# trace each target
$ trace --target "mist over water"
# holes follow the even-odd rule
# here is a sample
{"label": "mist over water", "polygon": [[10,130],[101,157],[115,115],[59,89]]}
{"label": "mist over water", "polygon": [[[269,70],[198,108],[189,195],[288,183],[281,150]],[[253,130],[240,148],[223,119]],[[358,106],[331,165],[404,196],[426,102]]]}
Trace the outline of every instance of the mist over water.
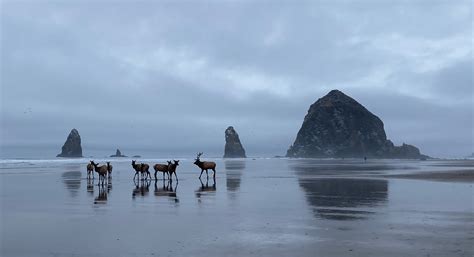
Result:
{"label": "mist over water", "polygon": [[[224,144],[222,144],[222,149],[214,149],[203,146],[197,146],[193,149],[172,149],[137,147],[133,147],[119,148],[123,154],[130,158],[138,154],[142,158],[162,158],[166,159],[173,158],[195,158],[197,152],[204,152],[204,157],[213,158],[221,158],[223,155]],[[0,150],[0,159],[56,159],[56,155],[61,152],[61,146],[43,145],[42,146],[35,145],[31,146],[3,146]],[[114,154],[117,148],[91,147],[83,146],[83,154],[84,158],[110,158],[109,156]],[[251,151],[248,155],[249,158],[264,158],[273,157],[277,155],[285,155],[284,151],[280,152],[276,151],[274,153],[262,150],[263,151]]]}

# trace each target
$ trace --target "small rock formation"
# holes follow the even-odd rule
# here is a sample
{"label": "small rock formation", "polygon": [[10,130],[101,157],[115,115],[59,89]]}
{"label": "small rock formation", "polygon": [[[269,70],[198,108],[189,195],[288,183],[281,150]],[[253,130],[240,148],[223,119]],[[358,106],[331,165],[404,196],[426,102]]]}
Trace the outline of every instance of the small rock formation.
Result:
{"label": "small rock formation", "polygon": [[352,158],[411,158],[409,159],[428,158],[420,153],[419,149],[412,145],[404,144],[401,146],[395,146],[386,136],[383,123],[377,116],[373,114],[355,100],[338,90],[333,90],[325,96],[319,99],[313,104],[310,107],[294,143],[287,151],[287,157],[343,158],[345,157]]}
{"label": "small rock formation", "polygon": [[225,131],[225,137],[226,141],[225,148],[224,158],[246,158],[245,150],[244,149],[240,141],[239,136],[232,126],[229,126]]}
{"label": "small rock formation", "polygon": [[72,129],[68,136],[66,141],[62,147],[62,152],[55,157],[83,157],[82,155],[81,138],[77,130],[76,129]]}
{"label": "small rock formation", "polygon": [[122,155],[122,154],[120,150],[118,148],[116,151],[116,154],[112,155],[109,156],[112,157],[126,157],[128,156]]}

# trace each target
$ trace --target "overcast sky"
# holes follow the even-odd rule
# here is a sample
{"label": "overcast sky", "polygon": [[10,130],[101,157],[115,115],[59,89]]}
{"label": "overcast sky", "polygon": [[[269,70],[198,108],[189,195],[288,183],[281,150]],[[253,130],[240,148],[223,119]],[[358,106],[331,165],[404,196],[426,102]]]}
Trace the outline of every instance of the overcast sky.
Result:
{"label": "overcast sky", "polygon": [[203,149],[216,152],[223,151],[225,127],[234,125],[250,157],[262,153],[283,155],[294,140],[309,106],[332,89],[339,89],[354,98],[383,120],[388,138],[398,145],[404,142],[418,146],[424,154],[442,157],[465,156],[473,152],[473,8],[470,1],[396,1],[361,0],[357,1],[188,1],[184,2],[112,1],[5,1],[1,2],[1,144],[4,149],[12,146],[51,145],[60,149],[71,128],[77,128],[81,134],[84,151],[94,147],[111,148],[137,148],[195,152]]}

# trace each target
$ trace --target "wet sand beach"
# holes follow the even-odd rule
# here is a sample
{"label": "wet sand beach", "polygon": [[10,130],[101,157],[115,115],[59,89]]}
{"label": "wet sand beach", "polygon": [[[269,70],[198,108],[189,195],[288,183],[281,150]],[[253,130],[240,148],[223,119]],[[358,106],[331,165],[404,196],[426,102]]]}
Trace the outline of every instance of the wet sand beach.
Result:
{"label": "wet sand beach", "polygon": [[[217,174],[215,183],[210,172],[209,179],[198,180],[200,170],[188,159],[181,159],[177,172],[179,183],[174,180],[171,185],[161,180],[148,182],[132,180],[134,173],[128,159],[111,159],[114,166],[113,178],[107,185],[97,185],[98,179],[87,179],[86,164],[88,160],[78,159],[3,161],[0,172],[1,193],[0,198],[0,256],[7,256],[418,256],[474,256],[474,234],[473,161],[465,160],[453,161],[347,160],[285,159],[217,159]],[[151,165],[165,160],[140,160]]]}

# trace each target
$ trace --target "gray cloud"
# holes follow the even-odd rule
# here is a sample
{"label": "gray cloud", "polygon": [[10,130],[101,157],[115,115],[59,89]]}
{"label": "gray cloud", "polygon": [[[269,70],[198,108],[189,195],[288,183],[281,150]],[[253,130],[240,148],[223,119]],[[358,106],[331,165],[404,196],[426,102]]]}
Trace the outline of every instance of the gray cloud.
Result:
{"label": "gray cloud", "polygon": [[1,26],[2,146],[51,144],[60,146],[71,127],[79,128],[85,147],[106,148],[124,147],[180,151],[203,147],[218,154],[223,148],[223,131],[229,124],[236,127],[249,154],[283,154],[294,139],[309,105],[333,88],[339,88],[361,102],[384,121],[388,136],[396,143],[407,142],[419,146],[424,153],[436,156],[463,156],[473,152],[472,31],[472,10],[470,1],[315,1],[293,3],[287,2],[155,2],[141,1],[133,4],[119,1],[30,2],[5,1],[2,5]]}

